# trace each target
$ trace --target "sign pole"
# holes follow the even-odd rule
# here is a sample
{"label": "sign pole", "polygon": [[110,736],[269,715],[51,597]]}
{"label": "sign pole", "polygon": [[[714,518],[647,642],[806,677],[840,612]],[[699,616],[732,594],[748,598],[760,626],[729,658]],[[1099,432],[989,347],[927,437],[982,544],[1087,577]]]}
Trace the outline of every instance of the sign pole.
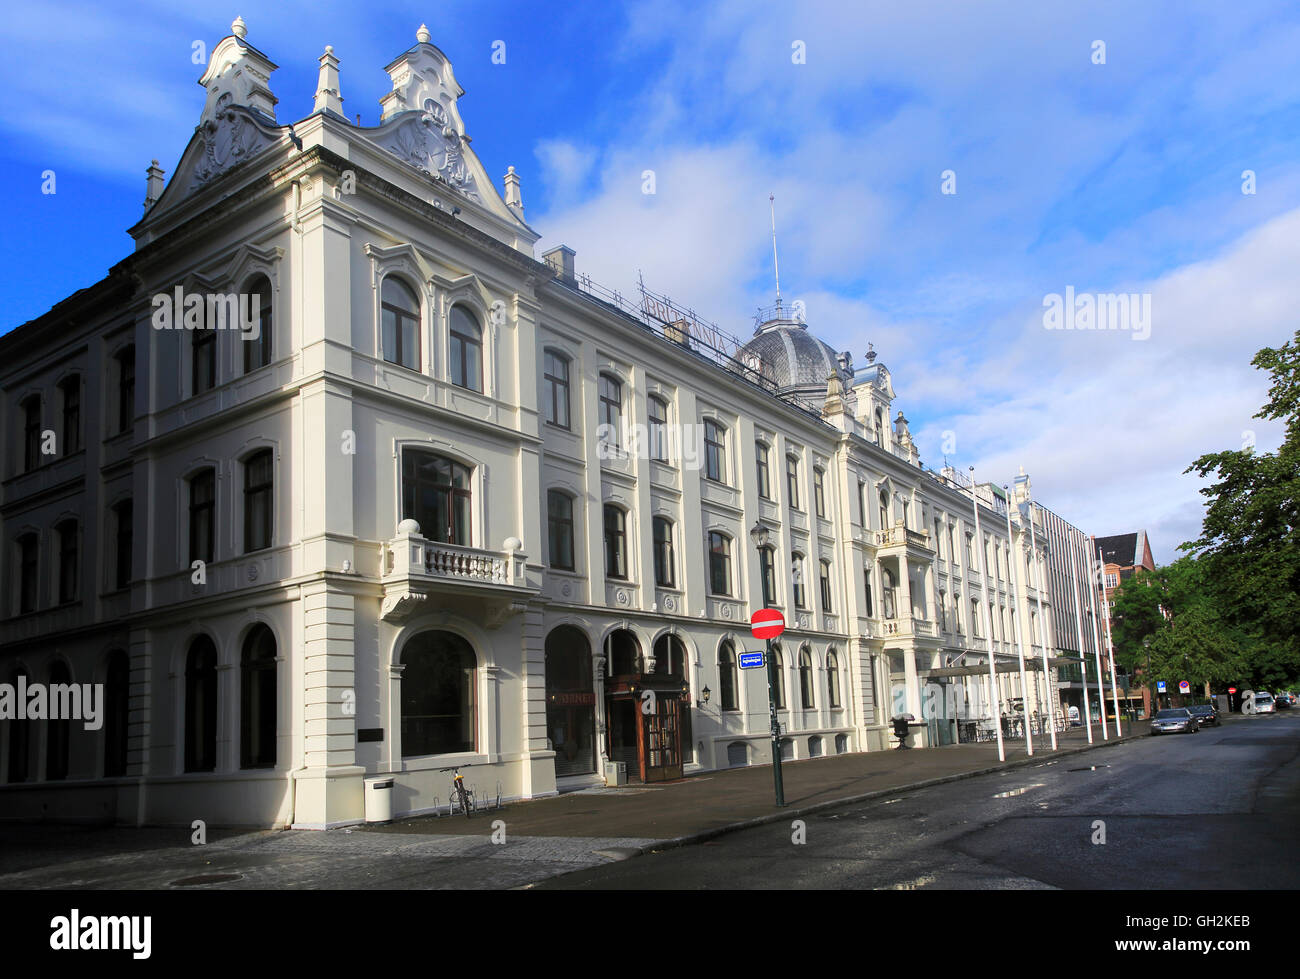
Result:
{"label": "sign pole", "polygon": [[785,807],[783,788],[782,763],[780,745],[780,727],[778,719],[775,695],[776,689],[776,678],[774,658],[772,654],[772,640],[766,639],[766,656],[772,743],[772,748],[775,801],[777,807]]}

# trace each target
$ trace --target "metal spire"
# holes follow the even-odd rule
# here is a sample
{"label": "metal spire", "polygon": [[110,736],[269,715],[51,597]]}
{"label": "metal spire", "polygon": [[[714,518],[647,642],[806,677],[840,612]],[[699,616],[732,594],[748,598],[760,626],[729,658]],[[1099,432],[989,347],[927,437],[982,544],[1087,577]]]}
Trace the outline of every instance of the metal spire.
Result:
{"label": "metal spire", "polygon": [[773,243],[774,272],[776,287],[776,299],[777,319],[781,318],[781,312],[782,304],[779,283],[779,268],[777,252],[777,244],[775,224],[774,205],[774,194],[769,194],[771,214],[772,237]]}

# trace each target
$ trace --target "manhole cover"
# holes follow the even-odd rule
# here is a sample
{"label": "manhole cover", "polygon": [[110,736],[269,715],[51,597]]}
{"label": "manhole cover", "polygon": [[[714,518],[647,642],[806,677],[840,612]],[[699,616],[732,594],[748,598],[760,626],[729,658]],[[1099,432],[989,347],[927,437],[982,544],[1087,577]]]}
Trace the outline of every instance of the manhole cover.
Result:
{"label": "manhole cover", "polygon": [[185,887],[224,883],[243,879],[243,875],[235,873],[211,874],[187,877],[170,882],[171,886]]}

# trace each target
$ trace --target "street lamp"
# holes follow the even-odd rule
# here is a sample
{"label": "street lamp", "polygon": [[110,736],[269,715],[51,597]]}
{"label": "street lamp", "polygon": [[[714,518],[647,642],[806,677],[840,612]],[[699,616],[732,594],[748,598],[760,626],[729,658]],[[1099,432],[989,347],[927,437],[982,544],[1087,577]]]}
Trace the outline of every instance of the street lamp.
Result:
{"label": "street lamp", "polygon": [[[766,643],[765,661],[768,681],[770,722],[772,745],[774,785],[776,806],[781,808],[785,805],[781,764],[781,740],[774,693],[777,683],[771,638]],[[760,557],[760,570],[762,565],[762,550],[768,544],[769,530],[759,519],[750,531],[750,536]]]}

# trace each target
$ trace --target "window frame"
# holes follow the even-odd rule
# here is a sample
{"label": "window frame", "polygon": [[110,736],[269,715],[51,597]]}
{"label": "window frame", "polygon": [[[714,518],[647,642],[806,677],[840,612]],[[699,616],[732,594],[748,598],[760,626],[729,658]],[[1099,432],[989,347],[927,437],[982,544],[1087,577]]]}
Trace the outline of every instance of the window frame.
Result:
{"label": "window frame", "polygon": [[81,403],[82,383],[80,374],[73,374],[59,382],[58,387],[61,397],[62,456],[67,456],[82,449],[81,424]]}
{"label": "window frame", "polygon": [[[191,364],[191,397],[196,397],[217,388],[219,373],[217,369],[218,354],[217,349],[217,333],[211,329],[201,328],[195,330],[191,338],[190,352]],[[199,373],[206,367],[202,379]]]}
{"label": "window frame", "polygon": [[[720,597],[733,597],[734,581],[731,557],[732,538],[723,532],[714,530],[707,533],[707,563],[709,571],[709,586],[710,594]],[[721,570],[722,588],[717,587],[719,580],[718,574]]]}
{"label": "window frame", "polygon": [[805,555],[800,552],[792,552],[792,598],[795,609],[807,610],[805,580]]}
{"label": "window frame", "polygon": [[[545,348],[543,360],[543,381],[547,396],[546,424],[568,431],[572,431],[571,394],[571,375],[572,357],[552,348]],[[552,365],[557,365],[563,374],[552,373]],[[563,421],[559,421],[561,405],[563,409]]]}
{"label": "window frame", "polygon": [[831,562],[825,559],[819,559],[819,581],[822,604],[822,612],[826,614],[833,614],[831,571]]}
{"label": "window frame", "polygon": [[23,473],[32,472],[41,466],[41,457],[43,399],[39,393],[33,393],[22,400],[18,405],[23,414]]}
{"label": "window frame", "polygon": [[[668,464],[670,460],[668,433],[669,406],[667,401],[656,395],[652,395],[647,398],[647,418],[648,452],[650,460]],[[655,408],[661,409],[662,414],[656,415]]]}
{"label": "window frame", "polygon": [[623,421],[623,381],[616,375],[608,371],[600,371],[598,375],[598,420],[601,432],[601,438],[606,444],[615,448],[621,448],[624,442]]}
{"label": "window frame", "polygon": [[[477,317],[462,303],[454,303],[448,313],[448,379],[453,385],[478,393],[484,393],[485,357],[484,330]],[[471,378],[470,350],[475,351],[476,376]]]}
{"label": "window frame", "polygon": [[654,570],[656,587],[675,588],[675,562],[673,534],[674,522],[666,516],[657,515],[652,518],[652,537],[654,549]]}
{"label": "window frame", "polygon": [[[214,562],[216,555],[216,467],[205,467],[190,475],[186,480],[188,495],[188,517],[189,565],[198,560],[208,563]],[[203,555],[196,551],[196,540],[200,527],[196,520],[196,515],[206,514],[207,547]],[[210,483],[210,496],[207,500],[196,502],[195,486]]]}
{"label": "window frame", "polygon": [[[419,372],[422,368],[422,303],[419,293],[400,275],[390,274],[384,276],[380,284],[379,349],[381,358],[384,362]],[[400,307],[386,299],[383,292],[390,280],[406,293],[407,298],[414,300],[414,310]],[[406,363],[403,341],[404,326],[409,319],[414,349],[413,363]],[[385,312],[393,315],[394,357],[390,359],[385,343],[386,326]]]}
{"label": "window frame", "polygon": [[[627,531],[628,513],[623,507],[613,503],[604,503],[602,510],[603,536],[605,559],[605,577],[612,580],[623,581],[629,580],[628,535]],[[622,566],[612,571],[611,563]],[[611,515],[615,518],[611,529]]]}
{"label": "window frame", "polygon": [[[257,340],[248,340],[245,336],[241,338],[244,347],[242,359],[244,376],[270,365],[272,361],[274,348],[273,341],[273,331],[274,325],[273,304],[274,294],[269,277],[264,273],[257,273],[249,279],[244,288],[244,294],[258,297],[257,310],[259,326],[259,334]],[[259,287],[260,283],[265,283],[266,293],[264,297],[260,290],[253,292],[254,287]]]}
{"label": "window frame", "polygon": [[798,484],[799,476],[799,461],[798,456],[789,452],[786,456],[787,496],[790,509],[796,511],[803,512],[800,504]]}
{"label": "window frame", "polygon": [[[419,445],[402,446],[399,462],[400,512],[402,519],[416,519],[420,526],[420,533],[424,539],[453,546],[472,547],[474,538],[474,507],[473,500],[475,468],[456,458]],[[415,515],[423,510],[421,490],[431,490],[435,496],[442,495],[449,526],[430,529],[429,520],[421,521]],[[436,482],[440,462],[444,463],[449,482],[444,483]],[[459,536],[458,518],[464,518],[464,539],[449,539]],[[463,473],[464,486],[456,486],[457,476]],[[419,456],[426,457],[426,462],[421,466]],[[430,471],[434,477],[433,481],[425,478]]]}
{"label": "window frame", "polygon": [[[274,521],[275,454],[271,448],[261,448],[245,456],[241,463],[243,479],[243,529],[244,555],[272,548],[274,542]],[[252,518],[258,515],[255,508],[259,506],[263,507],[265,538],[264,543],[258,543],[253,536],[258,521]],[[253,465],[266,462],[266,478],[259,482],[253,482]]]}
{"label": "window frame", "polygon": [[814,506],[816,517],[826,520],[825,490],[824,486],[825,470],[820,467],[814,467]]}
{"label": "window frame", "polygon": [[760,578],[763,606],[771,607],[777,604],[776,588],[775,555],[775,547],[771,545],[766,545],[758,549],[760,572]]}
{"label": "window frame", "polygon": [[[574,497],[566,491],[559,489],[549,489],[547,495],[548,547],[549,566],[553,569],[571,572],[576,571],[576,535],[573,514]],[[567,543],[569,561],[568,565],[558,562],[556,552],[557,531],[563,535],[567,535]],[[567,508],[567,516],[556,514],[554,504],[561,500]]]}
{"label": "window frame", "polygon": [[705,456],[705,477],[726,486],[727,480],[726,438],[729,429],[715,418],[706,417],[703,421]]}
{"label": "window frame", "polygon": [[62,605],[76,602],[80,596],[80,522],[70,517],[59,521],[54,527],[58,557],[57,604]]}

